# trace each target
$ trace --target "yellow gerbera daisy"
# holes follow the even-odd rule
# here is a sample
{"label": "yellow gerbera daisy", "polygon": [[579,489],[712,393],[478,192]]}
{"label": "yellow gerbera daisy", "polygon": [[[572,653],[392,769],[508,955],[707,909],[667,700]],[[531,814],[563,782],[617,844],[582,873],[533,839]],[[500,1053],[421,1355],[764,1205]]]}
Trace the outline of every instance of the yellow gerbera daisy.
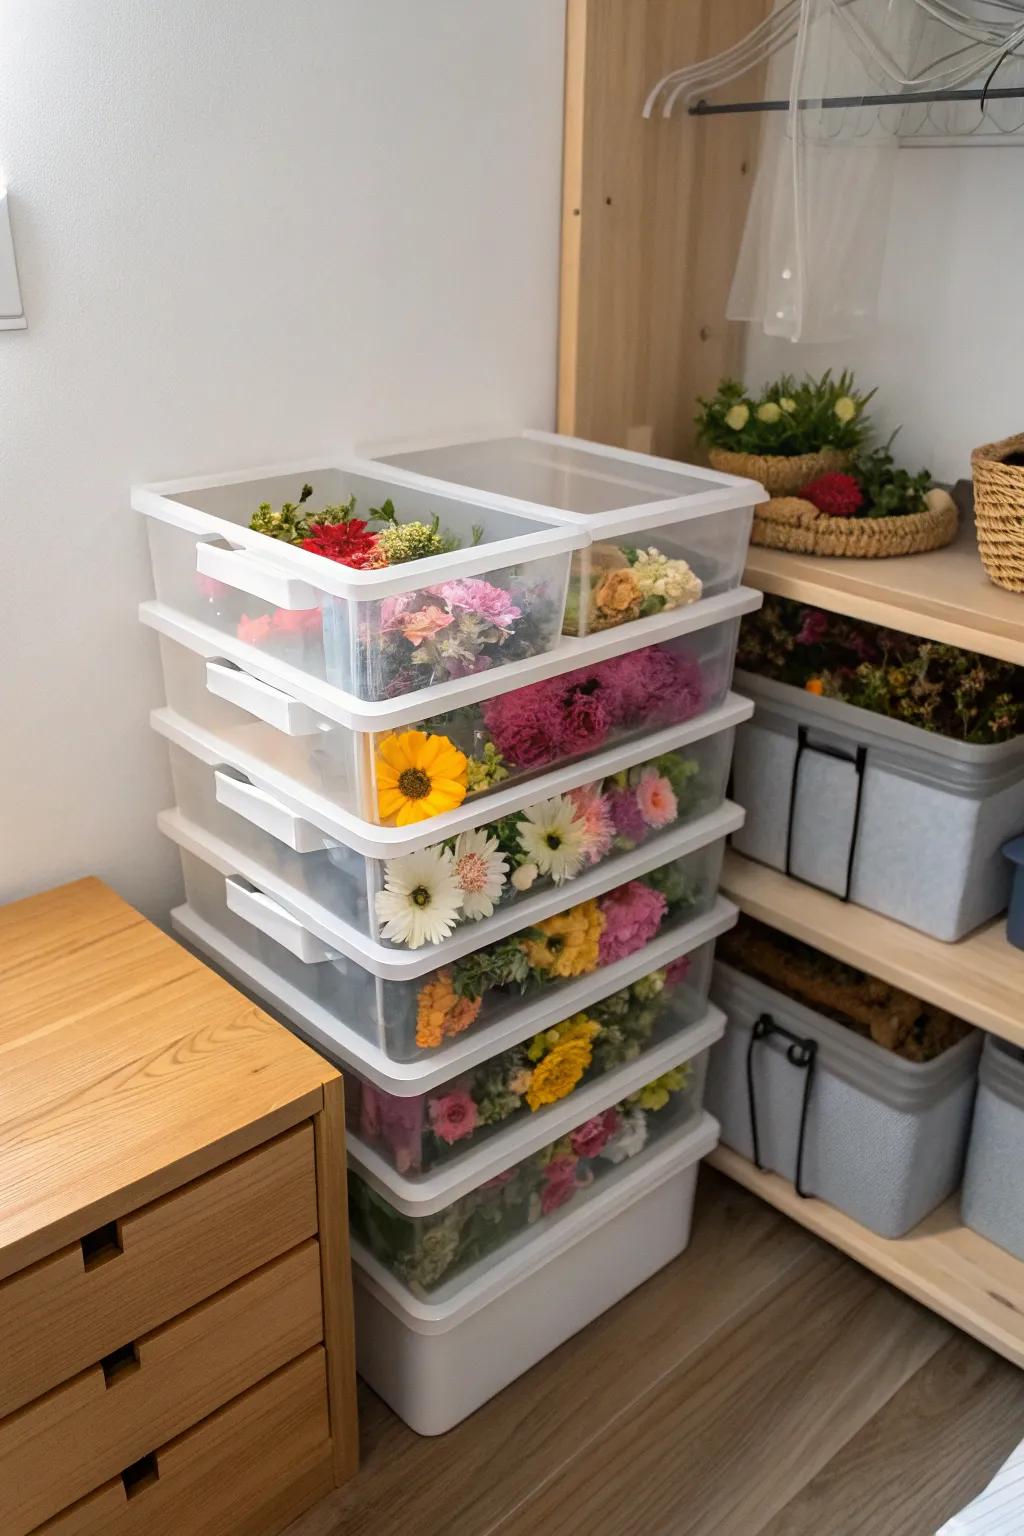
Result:
{"label": "yellow gerbera daisy", "polygon": [[447,737],[413,730],[388,736],[377,745],[376,776],[379,815],[382,822],[404,825],[441,814],[460,805],[466,796],[468,759]]}

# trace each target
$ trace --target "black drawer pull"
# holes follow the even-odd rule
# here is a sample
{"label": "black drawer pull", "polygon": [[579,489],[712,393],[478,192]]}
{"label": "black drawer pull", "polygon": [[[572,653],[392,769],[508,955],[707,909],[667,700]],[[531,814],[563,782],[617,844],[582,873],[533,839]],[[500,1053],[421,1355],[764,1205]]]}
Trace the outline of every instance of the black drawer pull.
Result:
{"label": "black drawer pull", "polygon": [[131,1500],[160,1479],[156,1453],[152,1452],[132,1464],[121,1473],[121,1478],[127,1499]]}
{"label": "black drawer pull", "polygon": [[140,1363],[137,1349],[134,1343],[130,1343],[111,1352],[99,1362],[104,1376],[105,1387],[109,1388],[139,1368]]}
{"label": "black drawer pull", "polygon": [[114,1221],[104,1225],[85,1235],[80,1242],[85,1269],[90,1270],[122,1254],[123,1248],[118,1223]]}

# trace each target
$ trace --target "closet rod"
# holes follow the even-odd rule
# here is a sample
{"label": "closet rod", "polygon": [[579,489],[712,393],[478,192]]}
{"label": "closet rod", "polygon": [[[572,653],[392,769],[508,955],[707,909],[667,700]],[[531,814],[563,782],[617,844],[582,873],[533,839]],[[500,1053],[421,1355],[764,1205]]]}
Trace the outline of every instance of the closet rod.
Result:
{"label": "closet rod", "polygon": [[[917,102],[970,101],[987,102],[991,100],[1024,97],[1024,86],[1003,88],[959,90],[955,89],[897,94],[857,95],[801,100],[798,107],[805,109],[818,107],[827,109],[866,106],[909,106]],[[715,104],[702,99],[687,109],[690,115],[703,116],[790,110],[791,103],[787,100],[776,100]]]}

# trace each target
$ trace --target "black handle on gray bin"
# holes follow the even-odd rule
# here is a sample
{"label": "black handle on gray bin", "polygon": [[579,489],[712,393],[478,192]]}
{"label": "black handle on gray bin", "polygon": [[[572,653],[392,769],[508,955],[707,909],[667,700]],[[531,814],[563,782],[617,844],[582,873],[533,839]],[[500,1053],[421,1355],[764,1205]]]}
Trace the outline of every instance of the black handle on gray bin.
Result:
{"label": "black handle on gray bin", "polygon": [[806,1071],[801,1110],[794,1185],[797,1194],[802,1198],[811,1198],[803,1186],[803,1160],[807,1123],[816,1062],[817,1042],[811,1038],[800,1037],[777,1023],[769,1013],[762,1013],[752,1028],[747,1055],[747,1081],[753,1160],[759,1170],[764,1171],[760,1153],[754,1073],[754,1053],[756,1044],[775,1034],[790,1042],[785,1056],[791,1064]]}
{"label": "black handle on gray bin", "polygon": [[857,787],[846,872],[845,886],[840,898],[845,902],[849,901],[852,882],[852,876],[861,816],[864,776],[868,748],[859,744],[853,756],[839,749],[810,744],[808,726],[800,725],[797,734],[797,747],[791,779],[787,823],[785,858],[785,873],[819,889],[828,890],[800,876],[792,876],[791,864],[797,791],[800,770],[805,752],[812,751],[853,765],[857,776]]}

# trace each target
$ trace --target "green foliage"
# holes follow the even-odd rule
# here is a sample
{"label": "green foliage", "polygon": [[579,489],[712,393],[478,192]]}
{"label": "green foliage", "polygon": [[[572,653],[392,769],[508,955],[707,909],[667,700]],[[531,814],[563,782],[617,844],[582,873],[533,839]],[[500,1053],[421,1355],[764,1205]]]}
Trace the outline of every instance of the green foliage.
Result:
{"label": "green foliage", "polygon": [[726,378],[721,381],[716,395],[709,399],[701,397],[696,421],[701,439],[711,447],[762,455],[799,455],[830,447],[846,451],[856,449],[871,433],[865,408],[876,391],[858,392],[852,372],[845,370],[835,379],[829,369],[818,380],[808,375],[799,382],[793,375],[783,374],[756,394],[747,391],[741,382]]}
{"label": "green foliage", "polygon": [[525,937],[544,937],[535,930],[527,929],[457,960],[453,968],[452,986],[458,996],[471,999],[479,998],[491,989],[512,985],[525,989],[535,974],[521,945]]}
{"label": "green foliage", "polygon": [[922,469],[915,475],[895,467],[890,440],[888,444],[858,453],[852,467],[852,473],[861,486],[865,497],[865,505],[861,515],[868,517],[885,517],[906,515],[924,510],[926,493],[933,487],[933,480],[928,470]]}

